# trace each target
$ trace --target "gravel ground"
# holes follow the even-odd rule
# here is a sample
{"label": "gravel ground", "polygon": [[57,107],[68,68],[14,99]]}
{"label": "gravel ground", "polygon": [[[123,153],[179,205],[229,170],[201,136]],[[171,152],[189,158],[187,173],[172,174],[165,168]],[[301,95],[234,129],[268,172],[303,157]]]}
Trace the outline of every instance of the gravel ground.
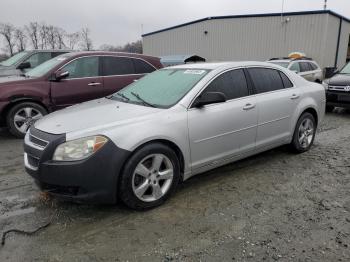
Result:
{"label": "gravel ground", "polygon": [[0,247],[0,261],[350,261],[350,114],[345,111],[338,111],[327,115],[319,130],[314,146],[311,151],[300,155],[291,154],[285,147],[276,149],[195,177],[181,184],[177,192],[165,205],[147,212],[130,211],[122,206],[91,206],[60,202],[46,198],[38,192],[29,176],[24,173],[22,158],[22,141],[14,139],[5,131],[0,131],[0,232],[13,229],[33,230],[51,221],[50,226],[32,236],[10,233],[4,246]]}

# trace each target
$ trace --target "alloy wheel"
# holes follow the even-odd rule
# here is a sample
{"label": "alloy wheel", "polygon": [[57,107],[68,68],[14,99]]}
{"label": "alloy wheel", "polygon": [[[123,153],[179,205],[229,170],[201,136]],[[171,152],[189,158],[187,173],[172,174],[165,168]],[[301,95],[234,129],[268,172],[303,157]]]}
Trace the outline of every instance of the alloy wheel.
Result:
{"label": "alloy wheel", "polygon": [[312,142],[314,136],[315,128],[314,130],[314,125],[311,119],[307,118],[305,119],[304,119],[299,127],[298,138],[300,145],[303,148],[308,148]]}
{"label": "alloy wheel", "polygon": [[133,174],[132,181],[132,185],[133,191],[136,197],[141,200],[145,202],[152,202],[157,200],[164,196],[169,190],[172,184],[173,179],[174,175],[174,168],[173,164],[168,157],[163,154],[152,154],[142,159],[137,165]]}
{"label": "alloy wheel", "polygon": [[14,123],[14,125],[18,131],[24,134],[30,127],[33,123],[43,117],[43,114],[38,110],[34,108],[30,107],[26,107],[19,109],[15,114],[13,119]]}

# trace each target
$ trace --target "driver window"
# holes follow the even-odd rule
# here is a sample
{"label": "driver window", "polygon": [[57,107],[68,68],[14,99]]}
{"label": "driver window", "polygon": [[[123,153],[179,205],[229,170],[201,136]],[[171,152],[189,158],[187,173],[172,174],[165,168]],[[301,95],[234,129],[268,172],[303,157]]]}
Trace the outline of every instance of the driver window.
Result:
{"label": "driver window", "polygon": [[71,62],[62,68],[61,71],[68,71],[69,73],[69,77],[68,75],[67,79],[77,78],[94,77],[99,76],[99,64],[97,55],[92,57],[85,57],[77,59]]}
{"label": "driver window", "polygon": [[238,70],[234,70],[226,72],[220,75],[210,83],[208,87],[206,88],[204,92],[221,92],[221,93],[225,94],[227,100],[235,99],[249,95],[248,88],[245,76],[243,69],[236,69]]}
{"label": "driver window", "polygon": [[34,54],[24,61],[30,63],[31,67],[26,70],[29,70],[30,68],[34,68],[46,61],[50,59],[51,59],[51,54],[48,52],[40,52],[42,53],[38,53]]}

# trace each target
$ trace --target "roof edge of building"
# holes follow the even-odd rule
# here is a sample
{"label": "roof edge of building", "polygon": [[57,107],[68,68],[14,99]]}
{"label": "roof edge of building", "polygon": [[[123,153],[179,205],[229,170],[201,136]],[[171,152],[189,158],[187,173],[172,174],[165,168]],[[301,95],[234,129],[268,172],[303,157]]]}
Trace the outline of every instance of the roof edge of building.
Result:
{"label": "roof edge of building", "polygon": [[[242,18],[263,17],[268,17],[281,16],[281,13],[264,13],[262,14],[252,14],[238,15],[220,16],[208,17],[196,20],[170,27],[151,32],[150,33],[142,34],[142,37],[148,36],[156,34],[174,29],[179,28],[193,24],[194,24],[210,20],[228,19],[233,18]],[[343,20],[350,23],[350,19],[335,12],[331,10],[315,10],[313,11],[308,11],[290,12],[286,12],[282,14],[285,16],[310,15],[315,14],[330,14]]]}

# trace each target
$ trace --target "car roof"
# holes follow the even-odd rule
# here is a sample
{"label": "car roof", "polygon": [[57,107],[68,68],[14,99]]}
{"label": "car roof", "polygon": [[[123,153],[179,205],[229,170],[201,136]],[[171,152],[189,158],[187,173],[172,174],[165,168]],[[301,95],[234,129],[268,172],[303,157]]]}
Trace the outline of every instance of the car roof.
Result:
{"label": "car roof", "polygon": [[103,56],[104,55],[125,56],[139,58],[156,58],[160,59],[160,58],[153,56],[146,55],[142,54],[132,53],[122,52],[104,51],[74,51],[68,54],[71,56],[73,56],[77,57],[95,55],[99,55]]}
{"label": "car roof", "polygon": [[256,66],[271,67],[271,63],[264,62],[250,61],[235,61],[233,62],[220,62],[200,63],[195,63],[179,65],[174,66],[165,68],[166,69],[173,69],[171,68],[180,69],[204,69],[211,70],[223,68],[239,67],[252,66]]}

